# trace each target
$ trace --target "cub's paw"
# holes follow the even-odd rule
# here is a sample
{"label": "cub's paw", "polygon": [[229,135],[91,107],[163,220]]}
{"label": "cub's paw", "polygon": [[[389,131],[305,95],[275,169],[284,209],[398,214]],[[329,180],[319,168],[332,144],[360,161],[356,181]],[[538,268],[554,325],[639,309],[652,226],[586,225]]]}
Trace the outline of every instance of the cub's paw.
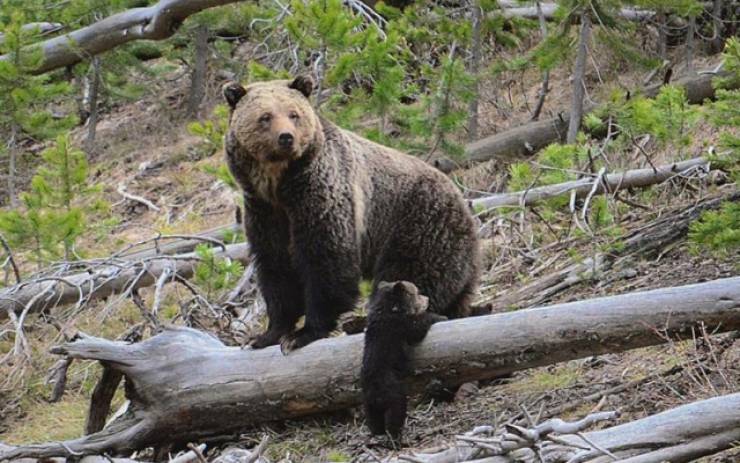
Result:
{"label": "cub's paw", "polygon": [[313,342],[326,336],[326,334],[318,333],[314,331],[309,331],[304,328],[292,333],[288,334],[282,337],[280,341],[281,352],[285,355],[289,354],[292,351],[303,347]]}
{"label": "cub's paw", "polygon": [[449,320],[448,317],[434,313],[429,313],[431,323],[435,323],[447,321]]}

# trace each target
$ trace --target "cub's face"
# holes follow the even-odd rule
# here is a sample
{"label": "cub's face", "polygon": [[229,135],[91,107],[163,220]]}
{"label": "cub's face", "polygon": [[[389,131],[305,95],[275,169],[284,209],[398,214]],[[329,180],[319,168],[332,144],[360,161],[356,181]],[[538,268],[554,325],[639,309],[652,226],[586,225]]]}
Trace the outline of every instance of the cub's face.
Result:
{"label": "cub's face", "polygon": [[413,315],[417,314],[426,310],[428,305],[428,297],[420,295],[416,286],[412,283],[405,281],[399,281],[395,282],[380,282],[372,296],[369,303],[369,313],[376,313],[408,314]]}
{"label": "cub's face", "polygon": [[243,88],[239,83],[226,84],[223,90],[225,98],[232,110],[229,128],[226,137],[226,148],[230,156],[237,154],[250,156],[259,162],[268,163],[284,162],[300,158],[312,145],[316,143],[321,131],[318,119],[309,102],[308,98],[313,88],[313,82],[310,77],[299,77],[292,81],[272,81],[255,83]]}

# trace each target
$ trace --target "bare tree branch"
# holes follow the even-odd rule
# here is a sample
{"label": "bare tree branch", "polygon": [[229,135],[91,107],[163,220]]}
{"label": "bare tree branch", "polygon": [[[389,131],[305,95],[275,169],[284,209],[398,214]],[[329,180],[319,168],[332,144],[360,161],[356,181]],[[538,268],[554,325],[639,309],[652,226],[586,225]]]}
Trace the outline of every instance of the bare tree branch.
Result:
{"label": "bare tree branch", "polygon": [[[186,18],[205,9],[235,3],[240,0],[162,0],[156,4],[148,7],[131,9],[111,16],[81,29],[29,46],[42,49],[44,57],[41,65],[32,71],[36,74],[41,74],[62,67],[75,64],[88,58],[135,40],[163,40],[173,35]],[[0,56],[1,61],[12,59],[10,54]]]}

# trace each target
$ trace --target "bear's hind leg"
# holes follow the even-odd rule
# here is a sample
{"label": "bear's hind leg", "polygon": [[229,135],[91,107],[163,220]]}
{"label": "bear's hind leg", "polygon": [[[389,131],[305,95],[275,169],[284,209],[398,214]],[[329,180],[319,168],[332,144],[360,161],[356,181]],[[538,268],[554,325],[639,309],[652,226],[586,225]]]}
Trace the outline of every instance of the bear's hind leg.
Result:
{"label": "bear's hind leg", "polygon": [[407,414],[407,399],[404,392],[400,390],[389,392],[388,396],[386,399],[387,407],[385,411],[385,429],[388,435],[395,440],[401,439],[400,438]]}
{"label": "bear's hind leg", "polygon": [[371,404],[368,400],[365,405],[366,418],[368,427],[373,435],[381,435],[385,434],[385,408],[380,406]]}

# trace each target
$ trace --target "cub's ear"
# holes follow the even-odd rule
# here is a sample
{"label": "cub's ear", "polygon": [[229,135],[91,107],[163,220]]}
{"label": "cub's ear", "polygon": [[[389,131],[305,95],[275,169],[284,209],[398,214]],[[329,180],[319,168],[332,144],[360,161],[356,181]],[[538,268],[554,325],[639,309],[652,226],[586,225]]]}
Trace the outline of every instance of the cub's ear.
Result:
{"label": "cub's ear", "polygon": [[307,99],[311,94],[315,85],[313,78],[309,75],[297,76],[289,85],[289,88],[294,89],[300,91]]}
{"label": "cub's ear", "polygon": [[222,90],[225,99],[233,111],[240,100],[246,93],[246,89],[242,85],[237,82],[229,82],[223,85]]}
{"label": "cub's ear", "polygon": [[413,295],[418,295],[418,290],[414,284],[406,281],[398,281],[394,283],[394,292],[398,295],[408,294]]}

